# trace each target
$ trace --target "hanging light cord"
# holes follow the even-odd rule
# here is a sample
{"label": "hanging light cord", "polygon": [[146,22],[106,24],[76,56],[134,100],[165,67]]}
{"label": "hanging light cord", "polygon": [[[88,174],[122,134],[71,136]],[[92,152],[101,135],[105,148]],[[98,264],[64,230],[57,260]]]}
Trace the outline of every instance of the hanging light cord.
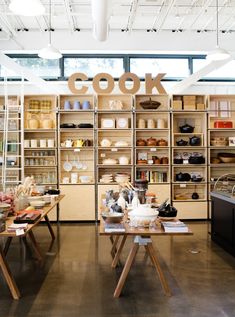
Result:
{"label": "hanging light cord", "polygon": [[51,45],[51,0],[49,2],[49,45]]}
{"label": "hanging light cord", "polygon": [[218,0],[216,0],[216,44],[218,48],[219,46],[219,13],[218,4]]}

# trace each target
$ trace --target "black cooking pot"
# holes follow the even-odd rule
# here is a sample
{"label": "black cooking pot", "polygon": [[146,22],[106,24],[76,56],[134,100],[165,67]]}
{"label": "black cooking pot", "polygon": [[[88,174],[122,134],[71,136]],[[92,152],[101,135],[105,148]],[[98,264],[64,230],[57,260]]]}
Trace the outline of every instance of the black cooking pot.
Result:
{"label": "black cooking pot", "polygon": [[176,144],[179,146],[186,146],[188,143],[189,142],[182,139],[178,141],[176,141]]}
{"label": "black cooking pot", "polygon": [[191,198],[195,200],[199,199],[199,194],[196,192],[194,192],[191,197],[193,197]]}
{"label": "black cooking pot", "polygon": [[161,209],[161,210],[158,209],[159,212],[158,216],[161,217],[176,217],[177,215],[177,209],[169,204],[168,205],[162,208]]}
{"label": "black cooking pot", "polygon": [[192,156],[191,154],[188,160],[189,164],[203,164],[205,163],[205,159],[202,154],[198,154],[196,155],[192,154]]}
{"label": "black cooking pot", "polygon": [[174,164],[183,164],[183,158],[174,158]]}
{"label": "black cooking pot", "polygon": [[191,177],[190,174],[186,173],[180,173],[182,172],[178,173],[177,173],[175,177],[177,179],[175,180],[181,182],[184,181],[190,181]]}
{"label": "black cooking pot", "polygon": [[192,182],[201,182],[203,179],[203,177],[193,176],[191,179]]}
{"label": "black cooking pot", "polygon": [[190,124],[186,124],[180,127],[179,128],[181,133],[193,133],[194,129],[195,128],[189,125]]}
{"label": "black cooking pot", "polygon": [[201,138],[197,136],[194,136],[189,138],[189,142],[191,146],[200,146],[201,144]]}

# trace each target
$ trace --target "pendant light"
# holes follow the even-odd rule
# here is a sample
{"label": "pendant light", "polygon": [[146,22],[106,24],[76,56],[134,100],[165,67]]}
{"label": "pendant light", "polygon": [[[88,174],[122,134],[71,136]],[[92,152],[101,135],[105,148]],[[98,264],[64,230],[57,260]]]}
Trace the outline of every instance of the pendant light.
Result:
{"label": "pendant light", "polygon": [[48,46],[40,50],[38,54],[39,57],[45,59],[58,59],[62,57],[62,55],[58,49],[54,47],[51,43],[51,0],[49,2],[49,31],[48,29],[49,35],[49,42]]}
{"label": "pendant light", "polygon": [[216,0],[216,48],[207,54],[207,55],[206,59],[209,61],[215,61],[224,60],[229,58],[232,56],[224,49],[219,47],[219,11],[218,0]]}
{"label": "pendant light", "polygon": [[36,16],[43,15],[45,12],[45,8],[42,4],[40,0],[11,0],[9,7],[10,10],[17,15],[28,16]]}

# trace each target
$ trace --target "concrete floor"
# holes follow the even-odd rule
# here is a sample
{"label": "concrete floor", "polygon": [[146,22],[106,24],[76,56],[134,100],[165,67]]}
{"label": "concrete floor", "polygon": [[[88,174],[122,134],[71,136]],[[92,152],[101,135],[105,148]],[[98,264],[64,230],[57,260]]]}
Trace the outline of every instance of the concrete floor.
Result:
{"label": "concrete floor", "polygon": [[[162,237],[154,238],[154,244],[158,249],[162,266],[174,295],[169,298],[164,296],[157,276],[149,259],[146,259],[144,250],[140,249],[135,263],[129,275],[121,297],[113,300],[113,292],[122,268],[111,269],[110,242],[108,237],[98,237],[96,225],[90,224],[63,224],[58,227],[54,226],[58,239],[50,249],[50,239],[46,226],[40,226],[35,230],[35,234],[46,257],[44,265],[40,267],[32,257],[30,252],[26,252],[26,257],[17,239],[13,243],[8,254],[9,263],[23,297],[18,301],[13,300],[5,283],[0,275],[0,317],[65,317],[129,317],[133,316],[148,317],[204,317],[208,316],[225,317],[235,317],[235,259],[211,241],[208,234],[209,226],[206,222],[190,223],[195,236],[181,237]],[[129,241],[122,255],[122,260],[126,258],[128,250]],[[190,253],[194,250],[201,251],[198,253]]]}

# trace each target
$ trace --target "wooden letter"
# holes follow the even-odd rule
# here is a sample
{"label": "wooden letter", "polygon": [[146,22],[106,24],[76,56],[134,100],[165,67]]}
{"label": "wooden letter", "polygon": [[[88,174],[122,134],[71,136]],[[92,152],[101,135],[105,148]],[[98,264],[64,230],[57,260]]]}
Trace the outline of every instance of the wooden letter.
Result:
{"label": "wooden letter", "polygon": [[71,75],[68,80],[68,86],[70,90],[73,94],[85,94],[87,92],[88,88],[89,87],[82,86],[80,89],[76,88],[75,83],[76,83],[76,79],[79,79],[83,81],[88,80],[88,78],[85,74],[81,73],[75,73]]}
{"label": "wooden letter", "polygon": [[[123,94],[133,94],[137,93],[140,87],[140,81],[138,77],[134,74],[130,72],[127,72],[122,75],[119,80],[119,88]],[[126,87],[126,81],[127,79],[131,79],[133,82],[133,87],[129,89],[127,88]]]}
{"label": "wooden letter", "polygon": [[167,94],[166,90],[164,88],[161,83],[161,79],[165,76],[165,73],[159,73],[153,80],[151,73],[146,73],[145,76],[145,86],[146,94],[152,94],[153,92],[153,88],[156,88],[159,94]]}
{"label": "wooden letter", "polygon": [[[93,79],[93,87],[97,94],[98,93],[111,93],[113,91],[114,87],[114,80],[112,76],[110,74],[106,73],[98,73]],[[100,85],[100,81],[101,79],[105,79],[107,82],[107,87],[105,88],[101,88]]]}

